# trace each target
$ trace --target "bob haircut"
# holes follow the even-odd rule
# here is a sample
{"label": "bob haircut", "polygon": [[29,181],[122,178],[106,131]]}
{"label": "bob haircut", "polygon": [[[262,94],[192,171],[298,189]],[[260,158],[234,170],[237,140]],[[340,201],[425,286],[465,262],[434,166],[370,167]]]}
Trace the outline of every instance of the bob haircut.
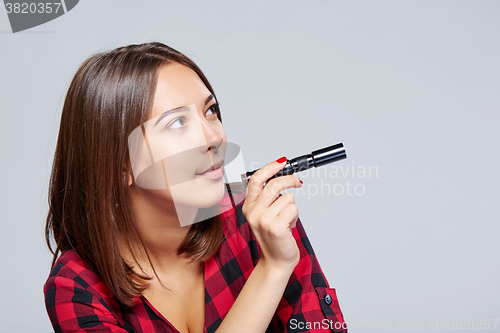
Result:
{"label": "bob haircut", "polygon": [[[52,267],[62,251],[74,248],[91,270],[96,271],[122,304],[131,307],[135,296],[139,296],[147,287],[147,283],[137,283],[133,276],[146,280],[151,280],[140,266],[135,255],[143,252],[149,257],[137,229],[131,203],[127,175],[132,174],[128,146],[128,137],[131,131],[146,121],[151,112],[157,81],[157,70],[163,65],[174,62],[184,65],[195,71],[208,89],[215,96],[213,89],[205,76],[195,63],[183,54],[161,43],[154,42],[137,45],[130,45],[94,55],[85,61],[77,71],[69,87],[63,107],[59,132],[49,186],[49,208],[45,229],[46,242],[53,256]],[[178,250],[178,254],[185,254],[195,261],[204,261],[213,255],[219,248],[223,238],[220,215],[192,225],[189,232]],[[119,238],[123,240],[143,274],[139,274],[122,258],[118,242]],[[221,121],[221,113],[217,109],[217,116]]]}

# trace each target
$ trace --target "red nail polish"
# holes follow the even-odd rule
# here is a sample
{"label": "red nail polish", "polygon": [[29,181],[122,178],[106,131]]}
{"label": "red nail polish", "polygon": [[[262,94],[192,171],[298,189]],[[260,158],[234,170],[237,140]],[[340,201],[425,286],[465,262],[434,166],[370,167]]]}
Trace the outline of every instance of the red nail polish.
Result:
{"label": "red nail polish", "polygon": [[283,163],[288,160],[287,159],[286,157],[282,157],[278,159],[277,158],[276,162],[281,164],[282,163]]}
{"label": "red nail polish", "polygon": [[303,184],[303,182],[299,177],[298,179],[301,184]]}

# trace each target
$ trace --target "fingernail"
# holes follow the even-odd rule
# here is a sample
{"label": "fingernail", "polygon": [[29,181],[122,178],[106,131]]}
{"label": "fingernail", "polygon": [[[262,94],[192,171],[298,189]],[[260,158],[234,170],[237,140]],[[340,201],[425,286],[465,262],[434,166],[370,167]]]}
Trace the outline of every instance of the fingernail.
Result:
{"label": "fingernail", "polygon": [[287,159],[286,157],[282,157],[278,159],[277,158],[276,162],[281,164],[282,163],[283,163],[288,160]]}
{"label": "fingernail", "polygon": [[301,184],[303,184],[303,182],[299,177],[298,179]]}

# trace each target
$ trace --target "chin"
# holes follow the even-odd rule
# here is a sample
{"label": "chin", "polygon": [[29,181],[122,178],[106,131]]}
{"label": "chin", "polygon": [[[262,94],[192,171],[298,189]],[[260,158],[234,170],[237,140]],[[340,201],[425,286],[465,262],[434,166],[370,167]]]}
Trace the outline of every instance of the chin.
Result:
{"label": "chin", "polygon": [[212,180],[202,178],[198,178],[192,181],[170,187],[172,198],[175,204],[197,208],[206,208],[214,206],[220,203],[225,193],[223,176],[220,179]]}

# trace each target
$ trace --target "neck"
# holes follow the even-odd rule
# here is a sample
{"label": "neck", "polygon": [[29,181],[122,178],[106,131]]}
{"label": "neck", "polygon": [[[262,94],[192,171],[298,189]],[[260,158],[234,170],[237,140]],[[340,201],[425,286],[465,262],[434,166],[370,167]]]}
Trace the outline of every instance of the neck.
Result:
{"label": "neck", "polygon": [[[183,255],[178,255],[177,252],[189,231],[192,223],[186,225],[186,221],[194,221],[199,208],[175,206],[172,200],[168,200],[157,194],[164,190],[144,190],[137,187],[131,191],[131,197],[138,231],[148,253],[149,257],[157,272],[164,271],[170,271],[175,267],[188,264],[191,260]],[[145,269],[150,267],[148,259],[145,255],[137,255],[140,265]],[[181,226],[179,219],[183,220],[185,226]],[[152,191],[159,191],[153,194]]]}

